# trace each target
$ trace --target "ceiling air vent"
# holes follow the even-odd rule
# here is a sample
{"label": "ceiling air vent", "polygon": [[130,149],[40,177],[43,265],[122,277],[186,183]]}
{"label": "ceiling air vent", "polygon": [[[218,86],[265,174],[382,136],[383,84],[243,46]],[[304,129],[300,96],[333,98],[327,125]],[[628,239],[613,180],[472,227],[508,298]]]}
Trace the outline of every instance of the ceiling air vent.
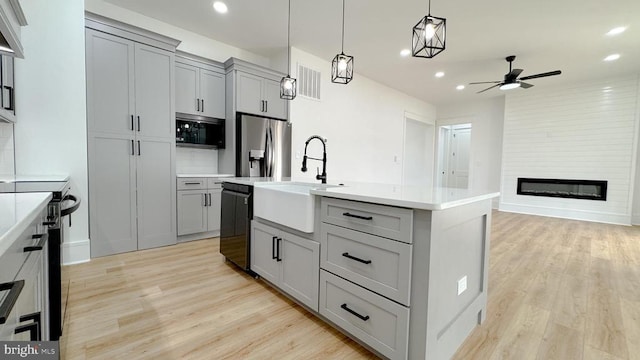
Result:
{"label": "ceiling air vent", "polygon": [[308,98],[316,100],[321,100],[321,91],[320,93],[321,85],[321,72],[312,69],[298,63],[298,69],[297,73],[298,79],[298,95]]}

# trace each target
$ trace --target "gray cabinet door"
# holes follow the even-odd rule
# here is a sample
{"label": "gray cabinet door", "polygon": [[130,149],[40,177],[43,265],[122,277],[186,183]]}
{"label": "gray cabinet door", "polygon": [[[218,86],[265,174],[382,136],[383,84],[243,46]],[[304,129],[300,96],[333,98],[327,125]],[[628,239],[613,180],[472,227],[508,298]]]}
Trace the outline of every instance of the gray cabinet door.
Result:
{"label": "gray cabinet door", "polygon": [[200,69],[200,92],[201,110],[203,115],[206,116],[218,118],[225,118],[225,74],[204,69]]}
{"label": "gray cabinet door", "polygon": [[136,136],[170,139],[175,137],[175,116],[172,95],[174,91],[173,77],[174,71],[174,54],[149,46],[135,43],[135,80]]}
{"label": "gray cabinet door", "polygon": [[219,231],[221,223],[221,189],[209,189],[208,193],[210,197],[210,205],[207,207],[208,219],[207,223],[208,225],[207,231]]}
{"label": "gray cabinet door", "polygon": [[276,258],[276,254],[278,238],[278,231],[272,228],[253,221],[252,226],[250,260],[250,268],[265,279],[270,282],[276,285],[279,279],[280,265]]}
{"label": "gray cabinet door", "polygon": [[121,38],[93,30],[86,29],[86,65],[87,87],[87,119],[89,132],[118,135],[131,135],[133,131],[132,115],[134,117],[134,43]]}
{"label": "gray cabinet door", "polygon": [[178,208],[177,213],[177,217],[178,235],[185,235],[207,231],[207,208],[205,207],[206,199],[206,194],[204,190],[185,190],[177,192],[177,204]]}
{"label": "gray cabinet door", "polygon": [[263,78],[258,76],[237,71],[236,75],[237,75],[236,83],[237,87],[236,92],[237,102],[236,107],[236,111],[253,114],[264,115],[263,108],[262,87]]}
{"label": "gray cabinet door", "polygon": [[281,242],[280,257],[282,258],[280,280],[279,286],[287,293],[315,311],[318,311],[319,269],[319,243],[296,236],[285,232],[281,232],[282,239]]}
{"label": "gray cabinet door", "polygon": [[136,224],[135,169],[134,145],[132,138],[113,138],[94,135],[89,137],[88,144],[88,149],[90,189],[89,196],[91,250],[91,258],[137,250]]}
{"label": "gray cabinet door", "polygon": [[188,65],[180,63],[176,63],[175,75],[176,87],[175,96],[176,112],[193,114],[197,114],[198,104],[197,105],[198,91],[198,68]]}
{"label": "gray cabinet door", "polygon": [[145,140],[137,142],[136,156],[137,166],[137,205],[138,227],[138,249],[146,249],[175,244],[177,239],[176,218],[176,189],[174,161],[174,146],[172,142],[163,140]]}
{"label": "gray cabinet door", "polygon": [[267,79],[263,79],[263,98],[266,102],[266,106],[265,110],[267,116],[276,118],[285,119],[287,118],[287,100],[280,99],[280,84],[279,82]]}

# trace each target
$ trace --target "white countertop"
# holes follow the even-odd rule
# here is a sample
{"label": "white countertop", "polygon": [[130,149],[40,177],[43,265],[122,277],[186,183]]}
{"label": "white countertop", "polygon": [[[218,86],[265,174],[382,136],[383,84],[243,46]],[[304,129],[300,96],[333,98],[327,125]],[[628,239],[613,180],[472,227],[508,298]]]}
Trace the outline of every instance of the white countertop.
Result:
{"label": "white countertop", "polygon": [[20,234],[24,231],[46,206],[52,197],[52,193],[19,193],[17,194],[0,194],[0,256],[4,253]]}
{"label": "white countertop", "polygon": [[25,182],[62,182],[69,181],[69,175],[60,174],[58,175],[0,175],[0,182],[8,183]]}
{"label": "white countertop", "polygon": [[[324,185],[319,182],[311,182],[307,179],[299,180],[288,178],[279,179],[258,177],[236,177],[223,179],[223,182],[229,182],[246,185],[254,185],[262,183],[279,182],[293,182],[319,185],[319,188],[310,188],[310,193],[314,195],[394,206],[417,209],[430,210],[442,210],[483,200],[499,197],[499,192],[451,188],[429,188],[414,186],[352,182],[348,181],[331,183]],[[343,187],[337,184],[344,184]]]}
{"label": "white countertop", "polygon": [[204,174],[200,173],[202,174],[177,174],[177,178],[213,178],[230,177],[234,177],[234,175],[232,174]]}
{"label": "white countertop", "polygon": [[483,191],[471,191],[467,189],[447,188],[427,188],[415,186],[390,185],[384,184],[351,183],[346,182],[344,186],[329,187],[325,189],[314,189],[310,190],[310,194],[335,198],[367,202],[408,208],[428,210],[442,210],[483,200],[491,199],[499,196],[499,192]]}

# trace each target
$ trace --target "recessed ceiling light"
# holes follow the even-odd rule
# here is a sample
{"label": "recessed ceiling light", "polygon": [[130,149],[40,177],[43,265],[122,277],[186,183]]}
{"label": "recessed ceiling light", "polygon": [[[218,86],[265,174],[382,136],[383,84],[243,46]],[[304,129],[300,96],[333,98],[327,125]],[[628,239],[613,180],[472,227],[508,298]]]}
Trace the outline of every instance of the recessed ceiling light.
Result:
{"label": "recessed ceiling light", "polygon": [[435,77],[440,78],[444,76],[445,74],[444,72],[440,71],[441,72],[436,72],[435,75]]}
{"label": "recessed ceiling light", "polygon": [[620,58],[620,54],[612,54],[604,58],[604,61],[612,61],[616,60]]}
{"label": "recessed ceiling light", "polygon": [[406,57],[410,55],[411,54],[411,50],[407,49],[402,49],[404,50],[401,50],[400,54],[402,57]]}
{"label": "recessed ceiling light", "polygon": [[457,88],[455,89],[460,90],[462,90],[466,87],[463,85],[459,85],[455,87]]}
{"label": "recessed ceiling light", "polygon": [[626,27],[620,26],[622,27],[617,27],[610,30],[610,31],[606,33],[606,35],[611,36],[620,34],[626,30]]}
{"label": "recessed ceiling light", "polygon": [[213,7],[217,12],[222,14],[227,13],[228,9],[226,4],[223,2],[219,1],[215,1],[213,4]]}

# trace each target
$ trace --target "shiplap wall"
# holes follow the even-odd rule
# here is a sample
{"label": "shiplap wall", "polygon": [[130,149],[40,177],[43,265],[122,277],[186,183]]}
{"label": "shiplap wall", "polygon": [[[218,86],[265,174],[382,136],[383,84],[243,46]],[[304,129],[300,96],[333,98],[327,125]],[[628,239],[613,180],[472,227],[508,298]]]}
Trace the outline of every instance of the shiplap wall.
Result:
{"label": "shiplap wall", "polygon": [[[502,184],[500,210],[630,225],[638,127],[638,98],[639,78],[635,75],[630,77],[578,84],[561,88],[529,90],[507,95],[505,106],[505,117],[503,141]],[[539,178],[608,180],[608,192],[606,201],[527,196],[516,195],[517,177]]]}

